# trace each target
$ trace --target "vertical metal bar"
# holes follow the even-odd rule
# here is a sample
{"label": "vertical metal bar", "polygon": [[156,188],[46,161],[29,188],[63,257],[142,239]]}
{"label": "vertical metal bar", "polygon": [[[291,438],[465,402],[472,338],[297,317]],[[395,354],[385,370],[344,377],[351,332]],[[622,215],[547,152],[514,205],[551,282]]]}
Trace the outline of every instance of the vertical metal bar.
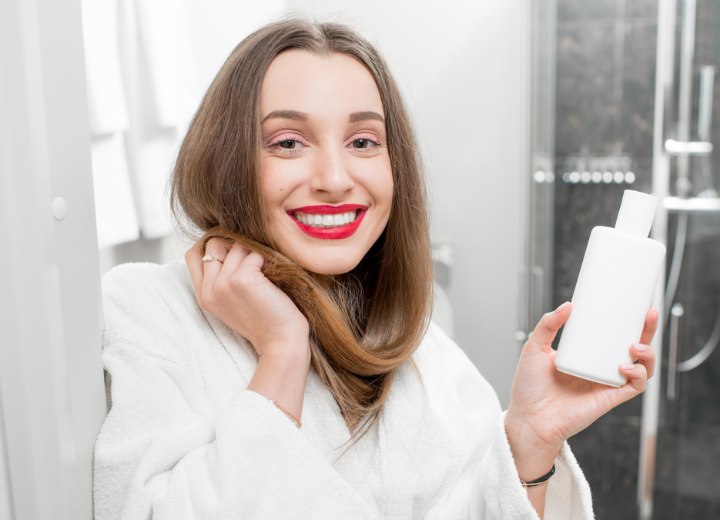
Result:
{"label": "vertical metal bar", "polygon": [[[684,0],[684,5],[682,17],[682,25],[680,50],[678,96],[678,126],[677,130],[678,140],[682,142],[690,142],[691,104],[693,89],[693,62],[695,46],[696,0]],[[691,188],[691,183],[689,173],[689,164],[690,156],[681,154],[677,159],[677,175],[676,188],[678,197],[685,197],[689,195]]]}
{"label": "vertical metal bar", "polygon": [[[613,102],[618,109],[615,113],[614,118],[614,133],[617,137],[622,135],[623,117],[620,109],[623,105],[623,96],[625,75],[624,70],[625,44],[625,0],[616,0],[615,7],[616,13],[615,17],[614,38],[614,69]],[[613,153],[620,156],[623,153],[622,148],[622,140],[618,140]]]}
{"label": "vertical metal bar", "polygon": [[716,70],[714,66],[706,65],[700,69],[700,86],[699,97],[698,120],[698,141],[711,141],[711,133],[712,111],[713,97],[714,79]]}
{"label": "vertical metal bar", "polygon": [[[658,7],[658,28],[657,43],[654,124],[652,192],[661,200],[669,195],[669,158],[663,150],[666,124],[665,115],[669,111],[672,100],[676,14],[677,0],[660,0]],[[661,378],[661,358],[663,319],[661,314],[658,329],[652,344],[657,354],[656,374],[649,382],[643,397],[643,409],[641,423],[640,453],[638,487],[639,519],[648,520],[652,517],[653,502],[654,474],[656,454]],[[668,213],[661,204],[655,219],[651,237],[663,243],[667,243],[667,227]],[[663,283],[665,276],[663,267],[655,293],[653,306],[658,309],[664,309]]]}
{"label": "vertical metal bar", "polygon": [[[701,66],[700,73],[700,83],[698,109],[698,120],[697,124],[698,140],[701,142],[711,142],[712,138],[711,134],[714,81],[716,70],[714,66],[709,65]],[[699,195],[717,196],[717,190],[713,179],[712,156],[708,154],[709,155],[698,158],[698,171],[701,183],[697,190]]]}
{"label": "vertical metal bar", "polygon": [[[557,0],[540,0],[532,3],[532,53],[531,162],[528,178],[529,210],[524,240],[527,245],[526,266],[526,300],[523,330],[531,331],[540,316],[552,306],[552,266],[554,175],[555,91]],[[544,176],[544,182],[534,182],[534,172],[541,172]]]}

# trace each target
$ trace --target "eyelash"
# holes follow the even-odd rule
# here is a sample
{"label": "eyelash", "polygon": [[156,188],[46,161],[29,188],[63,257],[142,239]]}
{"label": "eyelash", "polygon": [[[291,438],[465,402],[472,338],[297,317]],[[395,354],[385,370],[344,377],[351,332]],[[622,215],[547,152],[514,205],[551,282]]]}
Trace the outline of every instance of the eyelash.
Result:
{"label": "eyelash", "polygon": [[[285,136],[283,135],[263,147],[267,149],[273,149],[285,154],[297,153],[297,151],[293,149],[280,148],[282,143],[290,143],[288,142],[298,143],[304,146],[308,145],[302,140],[293,136]],[[356,150],[363,151],[376,148],[380,148],[382,145],[378,140],[368,135],[362,135],[354,138],[351,142],[352,143],[359,141],[366,141],[372,144],[374,148],[353,148]]]}
{"label": "eyelash", "polygon": [[[376,148],[380,148],[382,145],[379,141],[370,136],[366,135],[360,135],[362,136],[355,137],[352,141],[353,143],[357,141],[366,141],[370,143]],[[356,148],[356,150],[366,150],[361,148],[360,148]]]}
{"label": "eyelash", "polygon": [[281,135],[269,143],[263,146],[263,148],[271,150],[275,150],[282,153],[288,154],[296,152],[296,150],[288,149],[281,148],[280,144],[291,142],[300,144],[304,146],[307,144],[303,141],[295,136],[289,135]]}

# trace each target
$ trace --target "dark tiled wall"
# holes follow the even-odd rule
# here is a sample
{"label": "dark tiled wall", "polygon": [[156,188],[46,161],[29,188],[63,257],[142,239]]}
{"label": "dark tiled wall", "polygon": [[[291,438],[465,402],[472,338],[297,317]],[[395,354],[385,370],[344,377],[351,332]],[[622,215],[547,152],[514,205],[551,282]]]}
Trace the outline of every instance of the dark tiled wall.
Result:
{"label": "dark tiled wall", "polygon": [[596,225],[613,225],[624,189],[630,187],[644,191],[649,190],[651,182],[653,113],[656,23],[657,12],[654,2],[605,0],[589,2],[581,0],[559,0],[558,5],[556,120],[556,139],[555,162],[561,169],[571,157],[586,154],[593,156],[627,155],[632,158],[631,170],[636,174],[635,184],[582,184],[556,183],[555,200],[555,257],[554,280],[557,303],[570,299],[590,231]]}
{"label": "dark tiled wall", "polygon": [[[554,300],[556,305],[571,298],[590,231],[595,225],[613,225],[624,189],[651,190],[657,13],[656,0],[557,0],[557,57],[555,163],[558,168],[555,185]],[[660,422],[654,519],[720,518],[720,480],[712,476],[720,464],[720,351],[703,366],[679,377],[679,395],[676,401],[663,400]],[[637,398],[604,417],[569,441],[593,489],[597,519],[632,520],[639,518],[636,503],[641,401]],[[680,359],[686,358],[696,352],[710,335],[720,308],[720,216],[691,217],[683,271],[676,300],[685,303]],[[636,179],[632,185],[561,182],[564,165],[578,156],[605,157],[614,155],[629,156]],[[720,2],[700,1],[698,8],[696,64],[720,64]],[[720,102],[714,104],[713,135],[720,144]],[[670,257],[677,219],[670,219]],[[720,177],[714,167],[716,187]],[[715,91],[719,92],[720,71]]]}
{"label": "dark tiled wall", "polygon": [[[712,477],[720,461],[720,354],[717,350],[706,362],[691,372],[679,374],[677,381],[677,397],[673,399],[664,398],[661,402],[658,467],[655,493],[659,520],[679,518],[720,519],[720,483]],[[692,216],[688,222],[687,242],[678,290],[674,301],[683,304],[684,312],[680,326],[678,357],[682,361],[698,353],[712,335],[720,313],[720,216],[716,215]],[[675,218],[671,223],[669,251],[673,251]],[[663,366],[668,367],[667,341],[663,357]],[[663,397],[667,394],[667,377],[662,384]]]}

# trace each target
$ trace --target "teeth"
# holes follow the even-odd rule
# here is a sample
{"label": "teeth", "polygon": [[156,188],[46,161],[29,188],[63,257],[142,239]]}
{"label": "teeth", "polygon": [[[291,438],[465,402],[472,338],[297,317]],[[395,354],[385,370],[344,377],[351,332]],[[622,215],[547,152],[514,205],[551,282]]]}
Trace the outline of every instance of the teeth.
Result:
{"label": "teeth", "polygon": [[357,217],[357,212],[353,211],[344,213],[329,215],[311,214],[307,214],[299,212],[294,212],[294,217],[300,222],[308,226],[320,228],[339,227],[353,222]]}

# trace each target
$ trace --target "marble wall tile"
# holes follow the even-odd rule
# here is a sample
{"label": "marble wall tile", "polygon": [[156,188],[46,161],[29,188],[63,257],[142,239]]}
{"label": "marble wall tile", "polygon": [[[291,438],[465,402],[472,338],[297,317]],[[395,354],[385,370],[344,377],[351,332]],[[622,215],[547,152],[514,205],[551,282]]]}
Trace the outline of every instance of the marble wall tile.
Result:
{"label": "marble wall tile", "polygon": [[604,155],[612,152],[614,142],[609,142],[617,125],[620,107],[616,105],[613,84],[615,71],[614,50],[614,21],[588,21],[584,22],[562,23],[558,25],[557,46],[556,145],[555,156],[561,158],[580,153],[585,147],[590,154]]}
{"label": "marble wall tile", "polygon": [[651,158],[653,154],[653,138],[656,40],[657,30],[656,22],[624,22],[624,39],[623,43],[621,127],[619,131],[624,152],[635,158]]}
{"label": "marble wall tile", "polygon": [[601,519],[628,520],[636,520],[638,511],[636,503],[637,471],[639,448],[639,420],[630,418],[621,418],[605,415],[590,428],[570,439],[569,443],[591,487],[596,518]]}
{"label": "marble wall tile", "polygon": [[707,520],[719,518],[720,510],[720,486],[715,477],[716,463],[720,458],[720,446],[717,442],[720,432],[720,428],[709,428],[705,425],[688,423],[681,428],[678,424],[660,426],[658,438],[658,453],[655,480],[654,505],[654,520],[698,519]]}
{"label": "marble wall tile", "polygon": [[679,497],[673,494],[660,491],[656,491],[654,499],[653,520],[678,520],[682,519],[703,520],[717,520],[720,516],[720,501],[706,500],[689,497]]}

